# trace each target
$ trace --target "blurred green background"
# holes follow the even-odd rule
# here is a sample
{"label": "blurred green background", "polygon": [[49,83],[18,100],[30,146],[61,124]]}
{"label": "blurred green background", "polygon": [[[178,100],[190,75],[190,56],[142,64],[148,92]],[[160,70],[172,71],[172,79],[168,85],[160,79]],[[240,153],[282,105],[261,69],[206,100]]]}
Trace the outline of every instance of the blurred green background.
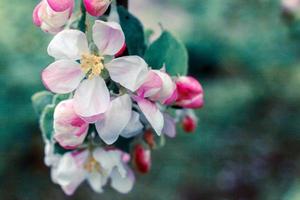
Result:
{"label": "blurred green background", "polygon": [[87,185],[81,186],[73,197],[66,197],[57,185],[53,184],[50,179],[49,169],[43,165],[43,145],[38,126],[38,122],[31,105],[31,94],[44,89],[40,79],[40,71],[53,60],[46,53],[47,45],[51,38],[32,25],[31,18],[32,10],[39,1],[33,0],[20,1],[16,0],[6,1],[0,0],[0,167],[0,200],[97,199],[192,200],[300,200],[300,54],[300,25],[296,22],[287,23],[283,18],[280,2],[276,0],[162,0],[143,1],[139,0],[130,0],[130,10],[143,20],[145,28],[155,28],[159,31],[159,22],[176,34],[187,44],[190,57],[190,74],[198,78],[204,86],[206,103],[205,108],[197,112],[200,120],[197,132],[189,135],[180,131],[176,139],[168,140],[166,147],[153,152],[153,167],[151,172],[145,176],[137,175],[136,185],[129,195],[121,195],[108,188],[104,194],[95,194]]}

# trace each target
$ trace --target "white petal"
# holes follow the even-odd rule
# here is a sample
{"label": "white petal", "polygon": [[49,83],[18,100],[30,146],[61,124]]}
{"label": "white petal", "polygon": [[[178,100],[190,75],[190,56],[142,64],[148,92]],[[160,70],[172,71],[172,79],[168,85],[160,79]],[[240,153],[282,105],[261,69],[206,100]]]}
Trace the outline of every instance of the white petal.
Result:
{"label": "white petal", "polygon": [[62,94],[69,93],[76,89],[82,79],[83,79],[84,75],[80,68],[80,66],[77,62],[69,60],[59,60],[49,65],[42,73],[42,80],[46,88],[47,87],[51,92]]}
{"label": "white petal", "polygon": [[169,114],[165,113],[163,114],[164,118],[164,127],[162,132],[166,135],[171,138],[174,138],[176,135],[176,124],[175,119],[170,116]]}
{"label": "white petal", "polygon": [[106,22],[98,20],[96,20],[94,25],[93,28],[93,38],[94,42],[98,48],[99,51],[101,55],[115,55],[121,49],[125,42],[125,37],[120,25],[118,23],[114,22]]}
{"label": "white petal", "polygon": [[[59,184],[67,195],[72,195],[80,184],[85,180],[86,174],[85,170],[84,170],[83,166],[78,165],[74,156],[72,153],[66,153],[61,159],[57,167],[56,168],[52,168],[52,178],[55,183]],[[84,152],[84,155],[89,155]]]}
{"label": "white petal", "polygon": [[133,187],[135,180],[135,178],[133,173],[128,167],[127,171],[127,175],[124,177],[123,178],[117,169],[115,169],[113,170],[111,176],[111,185],[113,188],[121,193],[128,193]]}
{"label": "white petal", "polygon": [[103,188],[102,176],[101,174],[96,172],[93,172],[88,174],[87,179],[89,184],[95,192],[100,193],[104,192],[103,191],[102,186]]}
{"label": "white petal", "polygon": [[111,79],[120,84],[126,88],[134,92],[135,91],[140,87],[147,77],[148,73],[148,68],[147,64],[143,59],[138,56],[128,56],[124,57],[119,57],[121,58],[114,59],[105,66],[109,72]]}
{"label": "white petal", "polygon": [[107,151],[101,148],[98,148],[93,151],[93,156],[100,164],[102,168],[104,171],[103,175],[104,174],[107,176],[109,176],[113,168],[114,168],[121,164],[122,155],[120,151],[115,150],[111,150]]}
{"label": "white petal", "polygon": [[158,135],[161,135],[164,124],[164,119],[163,115],[160,111],[156,104],[152,103],[152,102],[142,98],[136,97],[135,99],[137,102],[139,106],[145,117],[148,121],[152,127]]}
{"label": "white petal", "polygon": [[83,117],[92,117],[100,114],[105,112],[108,108],[110,103],[110,95],[104,80],[100,77],[95,77],[94,79],[90,80],[87,79],[82,82],[79,86],[75,93],[74,98],[74,104],[75,112],[79,115]]}
{"label": "white petal", "polygon": [[141,133],[142,129],[143,129],[143,125],[140,120],[140,116],[137,112],[133,111],[132,112],[131,118],[129,122],[123,131],[122,130],[121,136],[126,137],[124,138],[129,138],[135,136],[140,133]]}
{"label": "white petal", "polygon": [[55,35],[48,47],[48,54],[56,59],[67,59],[78,60],[81,58],[82,54],[89,53],[88,43],[85,35],[83,32],[76,30],[64,30]]}
{"label": "white petal", "polygon": [[118,138],[120,134],[124,129],[128,123],[131,117],[132,103],[132,102],[129,95],[125,94],[124,96],[118,97],[112,101],[110,105],[108,110],[104,113],[104,118],[95,123],[96,127],[97,130],[100,137],[105,143],[110,144],[114,143]]}

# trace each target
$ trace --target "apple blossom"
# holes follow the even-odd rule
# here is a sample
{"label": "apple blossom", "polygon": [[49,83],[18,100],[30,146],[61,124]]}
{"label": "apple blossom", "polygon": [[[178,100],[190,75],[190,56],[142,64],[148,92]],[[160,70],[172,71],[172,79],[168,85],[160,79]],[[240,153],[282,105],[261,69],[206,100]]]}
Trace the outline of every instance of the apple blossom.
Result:
{"label": "apple blossom", "polygon": [[[98,49],[98,53],[91,52],[88,47],[88,42],[86,36],[83,32],[76,30],[65,30],[57,34],[50,43],[48,47],[48,54],[57,60],[48,66],[42,73],[42,79],[45,86],[51,91],[55,93],[64,94],[75,91],[74,98],[74,104],[75,112],[80,116],[84,118],[95,118],[109,109],[110,101],[110,95],[104,79],[101,75],[103,71],[108,70],[111,79],[129,90],[133,92],[138,89],[146,77],[148,70],[147,65],[143,59],[137,56],[127,56],[114,59],[107,61],[106,57],[115,55],[122,47],[125,41],[124,34],[119,24],[114,22],[107,22],[96,20],[93,29],[93,36],[94,42]],[[80,59],[80,63],[76,62]]]}
{"label": "apple blossom", "polygon": [[127,165],[126,160],[123,160],[124,156],[123,155],[124,153],[119,150],[106,150],[102,148],[98,148],[91,150],[82,150],[70,152],[64,154],[59,161],[56,166],[52,167],[52,181],[60,185],[64,192],[68,195],[72,195],[76,190],[79,186],[82,183],[86,180],[94,191],[99,193],[103,192],[103,187],[107,184],[109,179],[111,180],[110,183],[111,187],[121,193],[128,193],[132,189],[135,179],[132,171]]}
{"label": "apple blossom", "polygon": [[195,78],[188,76],[184,76],[180,77],[176,80],[177,90],[178,97],[176,101],[176,105],[185,108],[193,108],[193,109],[197,108],[201,108],[204,104],[204,98],[203,89],[201,85]]}
{"label": "apple blossom", "polygon": [[33,22],[36,26],[40,27],[43,31],[48,32],[52,34],[55,34],[63,30],[64,27],[70,18],[73,11],[74,4],[74,0],[42,0],[35,8],[33,12]]}
{"label": "apple blossom", "polygon": [[112,0],[83,0],[83,2],[87,12],[91,15],[95,17],[98,17],[104,14],[110,5]]}

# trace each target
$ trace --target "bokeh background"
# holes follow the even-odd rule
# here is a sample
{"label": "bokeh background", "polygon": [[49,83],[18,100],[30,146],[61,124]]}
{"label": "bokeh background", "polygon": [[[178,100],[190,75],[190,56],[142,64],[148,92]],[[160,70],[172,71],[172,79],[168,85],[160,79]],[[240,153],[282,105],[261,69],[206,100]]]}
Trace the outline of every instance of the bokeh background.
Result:
{"label": "bokeh background", "polygon": [[146,0],[130,0],[130,10],[144,22],[146,28],[154,28],[159,35],[159,22],[181,38],[188,47],[190,59],[190,74],[198,78],[205,88],[206,107],[196,112],[199,118],[199,126],[195,134],[185,134],[180,130],[176,139],[168,140],[165,147],[153,152],[153,162],[152,171],[146,175],[138,175],[136,185],[129,195],[121,195],[108,188],[104,194],[96,194],[86,185],[81,186],[73,197],[66,197],[58,186],[51,182],[48,169],[43,165],[43,145],[38,126],[38,122],[31,105],[31,94],[44,89],[40,79],[40,71],[52,61],[46,52],[47,45],[51,38],[32,25],[31,18],[32,11],[38,1],[0,0],[0,157],[0,200],[92,199],[115,200],[122,199],[171,200],[300,200],[300,53],[300,23],[294,17],[283,15],[280,1],[276,0]]}

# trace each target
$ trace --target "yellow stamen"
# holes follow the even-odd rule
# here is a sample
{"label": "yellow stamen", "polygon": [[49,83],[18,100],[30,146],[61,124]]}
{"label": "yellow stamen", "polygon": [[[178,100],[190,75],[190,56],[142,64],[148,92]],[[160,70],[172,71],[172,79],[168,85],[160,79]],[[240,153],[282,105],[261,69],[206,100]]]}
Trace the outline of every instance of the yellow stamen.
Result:
{"label": "yellow stamen", "polygon": [[102,172],[102,168],[99,162],[95,160],[93,156],[91,154],[88,159],[84,165],[84,167],[86,170],[87,171],[91,173],[91,172],[95,172],[95,171],[100,173]]}
{"label": "yellow stamen", "polygon": [[88,79],[92,79],[95,77],[100,75],[102,70],[104,69],[103,60],[104,62],[104,57],[94,55],[90,54],[83,54],[81,60],[81,69],[82,69],[84,73],[86,73]]}

